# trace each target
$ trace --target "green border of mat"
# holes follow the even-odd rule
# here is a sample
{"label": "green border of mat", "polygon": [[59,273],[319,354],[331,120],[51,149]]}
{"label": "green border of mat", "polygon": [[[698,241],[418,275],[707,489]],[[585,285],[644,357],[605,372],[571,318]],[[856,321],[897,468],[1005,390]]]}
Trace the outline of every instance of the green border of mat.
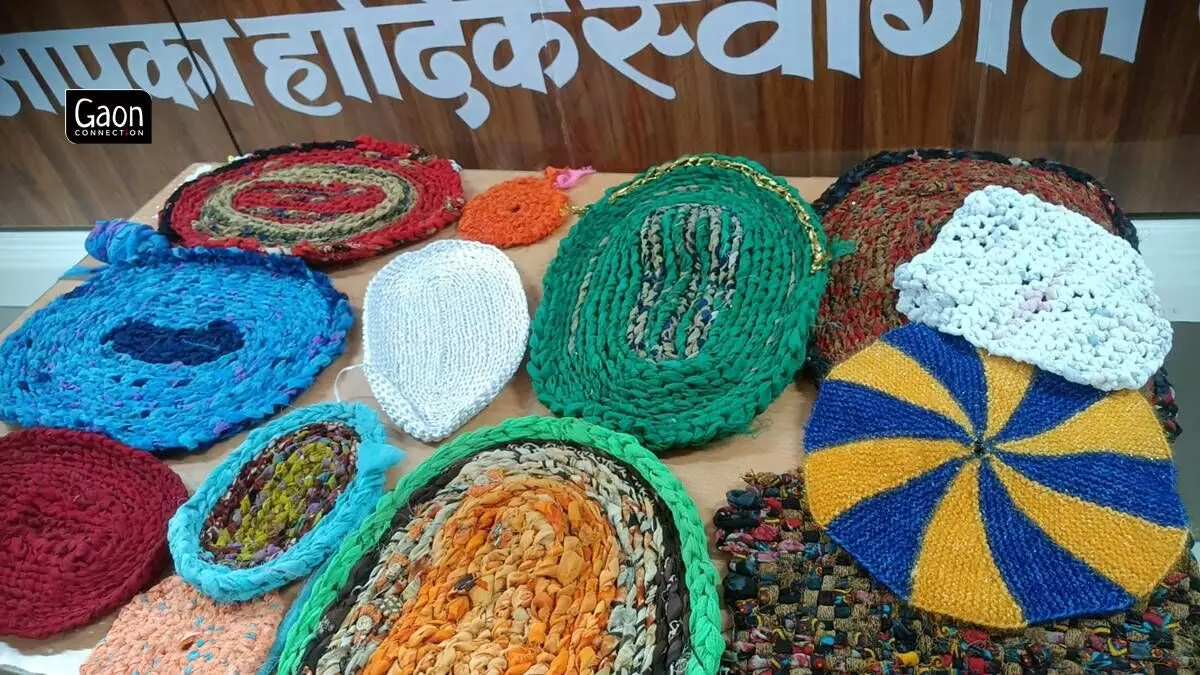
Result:
{"label": "green border of mat", "polygon": [[278,672],[295,673],[305,645],[312,639],[321,616],[347,580],[349,572],[360,558],[375,547],[389,529],[395,512],[406,504],[411,494],[460,459],[501,444],[522,440],[536,440],[570,442],[596,449],[623,461],[638,471],[668,505],[678,529],[690,604],[689,624],[691,651],[685,672],[689,675],[712,675],[717,672],[724,647],[718,601],[718,578],[708,553],[706,535],[695,504],[679,481],[664,464],[632,436],[610,430],[577,418],[523,417],[467,433],[437,449],[433,455],[401,479],[392,491],[381,498],[374,511],[342,545],[313,585],[295,623],[288,632]]}

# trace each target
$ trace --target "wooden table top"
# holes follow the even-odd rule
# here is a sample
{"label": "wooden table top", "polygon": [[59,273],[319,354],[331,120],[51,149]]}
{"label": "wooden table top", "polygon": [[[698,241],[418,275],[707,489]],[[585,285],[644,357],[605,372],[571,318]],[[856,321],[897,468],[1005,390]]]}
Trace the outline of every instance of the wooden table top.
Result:
{"label": "wooden table top", "polygon": [[[726,490],[740,486],[740,476],[749,471],[782,472],[798,468],[802,452],[802,434],[816,392],[812,384],[801,379],[793,384],[750,426],[752,430],[689,450],[670,453],[662,458],[694,498],[709,536],[710,550],[719,573],[724,573],[724,557],[712,548],[712,515],[725,501]],[[333,386],[335,375],[345,366],[361,363],[361,311],[365,288],[375,272],[401,252],[417,250],[429,242],[423,242],[354,264],[325,269],[337,288],[348,295],[356,318],[344,355],[323,371],[313,386],[292,404],[297,407],[334,399]],[[551,414],[536,400],[527,371],[522,367],[498,397],[454,435],[513,417]],[[532,315],[542,297],[542,276],[576,217],[571,216],[565,225],[549,237],[533,245],[505,250],[520,272]],[[49,640],[37,641],[3,637],[3,642],[27,655],[49,655],[94,647],[109,628],[115,613],[89,626]],[[166,460],[192,494],[219,462],[245,438],[245,431],[202,452]],[[434,448],[391,426],[388,430],[389,442],[408,453],[388,474],[388,487],[430,455]],[[602,173],[587,177],[569,193],[573,205],[589,204],[599,198],[605,189],[628,179],[630,174]],[[464,170],[464,188],[468,198],[500,182],[518,176],[520,172],[489,170]],[[178,184],[199,165],[193,165],[172,180],[131,218],[136,221],[154,224],[159,207]],[[347,372],[338,388],[346,399],[362,401],[379,410],[359,369]],[[82,282],[77,280],[60,280],[0,337],[14,330],[29,314]],[[814,201],[831,182],[832,178],[788,178],[806,200]],[[451,225],[433,239],[455,238],[456,228]],[[288,596],[294,596],[302,582],[290,586]],[[11,428],[0,422],[0,431],[6,432]]]}

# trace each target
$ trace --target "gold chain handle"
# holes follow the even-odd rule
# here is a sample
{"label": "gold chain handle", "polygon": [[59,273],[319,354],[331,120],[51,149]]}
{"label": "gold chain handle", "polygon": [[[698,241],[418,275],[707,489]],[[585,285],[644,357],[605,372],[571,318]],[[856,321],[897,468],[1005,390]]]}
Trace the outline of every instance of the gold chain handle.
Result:
{"label": "gold chain handle", "polygon": [[815,273],[827,267],[831,259],[831,254],[822,245],[816,228],[811,221],[808,211],[786,186],[782,185],[772,178],[748,165],[730,160],[706,156],[686,156],[652,168],[640,177],[614,192],[609,199],[610,204],[636,190],[660,178],[669,171],[679,168],[691,168],[705,165],[735,171],[751,179],[757,187],[771,192],[782,198],[795,212],[805,229],[814,256],[809,272]]}

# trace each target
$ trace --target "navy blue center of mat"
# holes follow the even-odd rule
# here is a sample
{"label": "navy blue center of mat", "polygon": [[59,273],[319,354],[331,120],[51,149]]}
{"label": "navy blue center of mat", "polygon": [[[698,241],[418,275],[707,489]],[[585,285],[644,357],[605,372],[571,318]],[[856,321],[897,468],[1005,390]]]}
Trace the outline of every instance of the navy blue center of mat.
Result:
{"label": "navy blue center of mat", "polygon": [[111,345],[114,350],[146,363],[161,364],[178,363],[193,366],[210,362],[244,347],[244,341],[240,330],[231,322],[224,320],[215,320],[200,328],[175,328],[159,326],[142,320],[133,320],[124,322],[103,336],[102,343]]}

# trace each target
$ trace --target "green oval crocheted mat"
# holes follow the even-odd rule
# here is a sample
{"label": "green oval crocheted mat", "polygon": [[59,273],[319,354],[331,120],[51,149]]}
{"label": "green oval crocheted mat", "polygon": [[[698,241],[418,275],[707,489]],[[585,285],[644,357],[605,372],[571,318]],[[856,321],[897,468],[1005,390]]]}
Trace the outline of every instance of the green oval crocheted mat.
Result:
{"label": "green oval crocheted mat", "polygon": [[717,580],[696,506],[670,471],[632,437],[578,419],[529,417],[464,434],[435,452],[381,499],[374,513],[352,534],[309,588],[285,640],[278,672],[530,672],[686,673],[700,675],[716,674],[724,644],[717,598]]}
{"label": "green oval crocheted mat", "polygon": [[586,211],[564,240],[543,279],[544,296],[531,327],[529,371],[539,400],[557,414],[586,418],[635,435],[653,450],[698,444],[742,430],[782,392],[803,363],[809,334],[826,281],[830,253],[818,218],[794,188],[749,159],[697,154],[656,167],[609,191]]}

